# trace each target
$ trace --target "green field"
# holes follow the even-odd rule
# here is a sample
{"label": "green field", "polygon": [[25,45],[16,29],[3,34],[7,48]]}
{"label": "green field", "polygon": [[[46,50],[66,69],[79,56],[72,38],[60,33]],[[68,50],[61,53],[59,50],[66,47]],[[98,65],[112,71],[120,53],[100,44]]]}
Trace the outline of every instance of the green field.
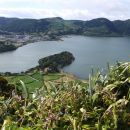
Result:
{"label": "green field", "polygon": [[43,86],[43,82],[46,81],[56,81],[61,78],[64,77],[65,77],[68,75],[64,73],[57,73],[43,74],[39,71],[34,71],[36,72],[32,72],[27,74],[23,74],[15,76],[6,76],[6,77],[9,82],[9,83],[18,85],[19,87],[20,85],[20,80],[23,81],[27,88],[30,93],[37,89],[37,88],[41,88]]}

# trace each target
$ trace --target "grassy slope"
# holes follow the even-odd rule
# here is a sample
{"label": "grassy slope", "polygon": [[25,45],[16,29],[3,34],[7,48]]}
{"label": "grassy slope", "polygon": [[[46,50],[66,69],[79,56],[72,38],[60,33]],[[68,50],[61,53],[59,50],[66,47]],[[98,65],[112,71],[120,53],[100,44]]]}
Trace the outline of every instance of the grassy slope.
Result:
{"label": "grassy slope", "polygon": [[85,83],[73,76],[73,75],[65,73],[54,73],[44,74],[44,75],[39,71],[33,71],[30,73],[21,75],[13,76],[8,76],[6,77],[9,82],[13,84],[18,84],[19,87],[19,82],[20,80],[24,82],[27,88],[30,93],[35,91],[37,89],[41,88],[43,85],[43,81],[48,82],[48,81],[53,82],[56,84],[60,84],[62,81],[67,82],[75,81],[79,83],[85,84]]}

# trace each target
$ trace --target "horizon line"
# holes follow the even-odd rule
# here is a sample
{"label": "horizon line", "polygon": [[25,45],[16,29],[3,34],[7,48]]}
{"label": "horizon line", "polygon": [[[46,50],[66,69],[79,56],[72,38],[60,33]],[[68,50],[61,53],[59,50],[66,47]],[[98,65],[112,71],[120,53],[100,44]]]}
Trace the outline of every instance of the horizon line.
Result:
{"label": "horizon line", "polygon": [[30,19],[35,20],[48,19],[59,18],[64,20],[68,20],[72,21],[70,20],[84,21],[90,21],[96,19],[106,19],[110,21],[119,21],[117,20],[121,21],[125,21],[130,20],[130,18],[126,19],[120,19],[110,20],[109,18],[103,17],[97,17],[90,19],[86,20],[88,19],[85,20],[81,19],[65,19],[61,17],[58,16],[54,17],[50,17],[40,18],[36,18],[24,17],[26,18],[21,17],[17,17],[9,16],[11,17],[7,16],[9,17],[4,16],[0,16],[0,18],[5,18],[12,19],[10,18],[15,19],[28,19],[32,20]]}

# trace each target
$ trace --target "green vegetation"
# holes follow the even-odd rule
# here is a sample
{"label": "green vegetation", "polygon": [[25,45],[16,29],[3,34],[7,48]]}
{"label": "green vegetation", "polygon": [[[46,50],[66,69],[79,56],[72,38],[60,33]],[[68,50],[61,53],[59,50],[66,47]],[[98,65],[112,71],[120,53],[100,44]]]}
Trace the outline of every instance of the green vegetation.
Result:
{"label": "green vegetation", "polygon": [[[62,82],[59,84],[55,84],[55,80],[51,80],[54,75],[48,75],[49,82],[43,78],[47,75],[41,75],[44,77],[40,78],[41,76],[38,72],[33,75],[34,77],[38,77],[39,80],[42,79],[42,87],[33,91],[32,97],[28,97],[29,93],[28,88],[25,83],[21,79],[20,81],[22,93],[19,94],[16,86],[11,97],[9,94],[7,99],[4,95],[0,96],[0,124],[2,129],[9,130],[34,130],[32,129],[41,130],[130,130],[130,69],[130,63],[117,63],[117,65],[112,67],[108,65],[108,72],[106,75],[102,75],[98,70],[96,73],[92,73],[89,77],[88,83],[84,83],[78,80],[69,81],[62,78]],[[4,86],[8,84],[1,76],[0,85],[0,90]],[[10,83],[12,80],[10,78]]]}
{"label": "green vegetation", "polygon": [[44,71],[53,73],[51,72],[59,72],[61,68],[65,67],[66,66],[71,64],[74,60],[75,59],[72,53],[65,51],[67,52],[60,52],[62,53],[52,55],[39,60],[39,67]]}
{"label": "green vegetation", "polygon": [[74,20],[65,20],[61,18],[57,17],[53,18],[47,18],[38,20],[34,19],[26,19],[10,18],[6,18],[0,17],[0,27],[1,33],[3,32],[10,33],[8,32],[21,33],[40,33],[38,34],[42,33],[51,37],[52,35],[52,39],[57,39],[56,36],[67,35],[74,34],[92,36],[130,36],[130,20],[122,21],[121,20],[111,21],[105,18],[99,18],[88,21]]}
{"label": "green vegetation", "polygon": [[8,41],[0,41],[0,52],[3,52],[15,50],[17,49],[17,47],[11,43],[9,42],[8,44]]}
{"label": "green vegetation", "polygon": [[6,98],[11,96],[12,92],[15,88],[14,85],[10,84],[8,84],[8,81],[2,77],[0,77],[0,97],[4,96]]}
{"label": "green vegetation", "polygon": [[[18,74],[16,77],[15,75],[11,76],[6,76],[6,78],[11,84],[15,84],[19,87],[17,88],[21,88],[21,86],[19,82],[20,80],[23,81],[27,88],[30,94],[31,93],[35,91],[35,90],[41,88],[43,85],[43,79],[46,83],[48,81],[52,81],[54,82],[62,77],[64,77],[67,75],[63,73],[52,73],[44,74],[41,72],[37,70],[35,70],[29,73],[23,74]],[[44,80],[43,78],[44,76]]]}

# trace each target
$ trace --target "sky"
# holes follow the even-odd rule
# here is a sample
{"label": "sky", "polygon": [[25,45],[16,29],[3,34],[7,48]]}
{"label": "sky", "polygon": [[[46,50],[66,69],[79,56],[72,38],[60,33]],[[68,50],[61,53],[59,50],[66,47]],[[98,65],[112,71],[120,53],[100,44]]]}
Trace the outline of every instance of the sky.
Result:
{"label": "sky", "polygon": [[107,18],[111,20],[116,20],[118,19],[123,20],[130,19],[130,0],[0,0],[0,16],[3,17],[9,17],[28,18],[33,18],[37,19],[51,17],[61,17],[64,19],[73,19],[84,20],[88,20],[96,18],[103,17]]}

